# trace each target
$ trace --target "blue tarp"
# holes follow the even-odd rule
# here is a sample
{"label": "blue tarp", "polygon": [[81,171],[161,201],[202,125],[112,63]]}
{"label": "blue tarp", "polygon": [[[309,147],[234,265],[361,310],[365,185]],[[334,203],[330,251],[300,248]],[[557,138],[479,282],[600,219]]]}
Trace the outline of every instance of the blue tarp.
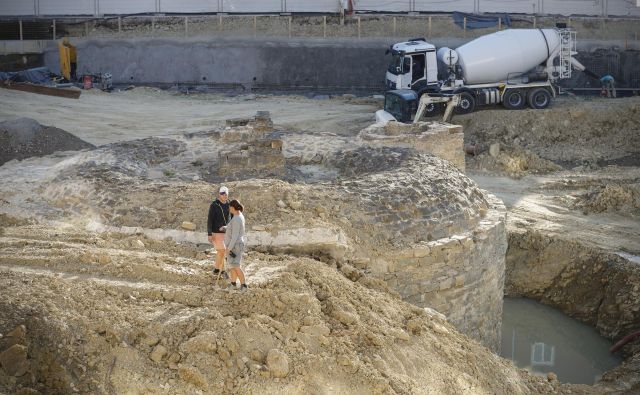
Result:
{"label": "blue tarp", "polygon": [[39,67],[16,72],[0,72],[0,81],[9,80],[16,82],[29,82],[39,84],[45,84],[51,81],[50,70],[46,67]]}
{"label": "blue tarp", "polygon": [[475,29],[488,28],[498,26],[499,22],[500,18],[503,26],[511,27],[511,21],[508,14],[495,14],[490,16],[471,14],[458,12],[454,12],[452,15],[455,24],[462,28],[465,26],[464,19],[466,16],[466,29]]}

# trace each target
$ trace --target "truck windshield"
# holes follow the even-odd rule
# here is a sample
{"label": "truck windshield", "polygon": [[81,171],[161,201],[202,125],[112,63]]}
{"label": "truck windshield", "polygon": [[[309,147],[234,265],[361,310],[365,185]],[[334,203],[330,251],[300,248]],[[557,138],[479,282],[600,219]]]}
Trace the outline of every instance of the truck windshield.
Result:
{"label": "truck windshield", "polygon": [[388,70],[391,74],[397,75],[398,73],[398,68],[402,68],[402,62],[403,56],[399,55],[401,54],[393,50],[392,54],[392,58],[389,65]]}
{"label": "truck windshield", "polygon": [[392,115],[397,119],[401,118],[402,112],[402,103],[400,97],[396,95],[389,93],[385,95],[385,104],[384,108],[386,112],[390,113]]}

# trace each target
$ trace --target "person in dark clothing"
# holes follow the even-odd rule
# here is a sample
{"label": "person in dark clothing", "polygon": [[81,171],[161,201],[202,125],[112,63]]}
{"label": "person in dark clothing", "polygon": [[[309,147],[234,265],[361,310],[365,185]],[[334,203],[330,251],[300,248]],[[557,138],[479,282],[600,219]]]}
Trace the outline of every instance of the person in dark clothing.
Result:
{"label": "person in dark clothing", "polygon": [[229,211],[229,204],[228,199],[229,191],[226,186],[222,186],[219,190],[218,198],[210,205],[208,214],[207,227],[208,238],[209,242],[213,244],[216,251],[216,260],[213,273],[216,277],[222,269],[222,276],[228,280],[228,276],[223,267],[226,251],[224,242],[226,227],[232,217]]}

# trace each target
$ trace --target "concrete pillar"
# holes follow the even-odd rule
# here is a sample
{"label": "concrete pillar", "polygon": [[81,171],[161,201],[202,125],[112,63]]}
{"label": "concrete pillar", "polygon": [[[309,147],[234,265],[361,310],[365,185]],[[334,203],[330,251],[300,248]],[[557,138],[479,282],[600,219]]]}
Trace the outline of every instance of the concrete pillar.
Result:
{"label": "concrete pillar", "polygon": [[118,24],[118,34],[121,34],[122,32],[122,19],[119,15],[117,20]]}
{"label": "concrete pillar", "polygon": [[428,18],[428,37],[431,38],[432,32],[432,18],[431,14]]}
{"label": "concrete pillar", "polygon": [[466,38],[466,32],[467,20],[466,15],[463,20],[463,37]]}
{"label": "concrete pillar", "polygon": [[56,40],[56,21],[54,18],[52,21],[52,39],[55,40]]}
{"label": "concrete pillar", "polygon": [[186,15],[184,18],[185,33],[185,37],[188,36],[188,18]]}
{"label": "concrete pillar", "polygon": [[23,41],[23,26],[22,19],[20,19],[19,22],[19,35],[20,41]]}
{"label": "concrete pillar", "polygon": [[323,17],[323,38],[326,38],[327,20],[327,19],[326,15],[324,16]]}

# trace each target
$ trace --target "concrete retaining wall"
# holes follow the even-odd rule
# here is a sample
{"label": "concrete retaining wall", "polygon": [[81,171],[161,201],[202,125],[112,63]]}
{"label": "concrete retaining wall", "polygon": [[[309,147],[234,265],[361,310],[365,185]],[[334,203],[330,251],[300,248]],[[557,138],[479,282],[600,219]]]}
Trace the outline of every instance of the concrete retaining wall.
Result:
{"label": "concrete retaining wall", "polygon": [[[318,88],[367,88],[376,89],[383,86],[386,66],[385,47],[377,43],[337,43],[313,41],[299,42],[255,40],[149,40],[105,41],[92,40],[78,43],[78,73],[111,72],[115,84],[172,84],[176,83],[224,85],[241,85],[247,88]],[[57,48],[49,47],[45,53],[45,64],[55,72],[59,69]]]}
{"label": "concrete retaining wall", "polygon": [[[246,89],[356,89],[376,91],[384,91],[384,81],[388,58],[385,52],[392,40],[324,40],[318,39],[280,40],[203,38],[195,39],[89,40],[76,42],[78,47],[79,74],[90,73],[111,72],[115,84],[206,84],[224,87],[242,86]],[[640,60],[640,52],[632,51],[607,50],[605,54],[583,50],[578,57],[599,73],[608,72],[615,77],[619,87],[640,87],[640,71],[636,66]],[[53,42],[45,50],[45,64],[55,72],[59,70],[58,51]],[[566,86],[597,86],[597,83],[576,72],[573,81],[569,81]],[[457,45],[456,40],[433,40],[436,45]]]}

